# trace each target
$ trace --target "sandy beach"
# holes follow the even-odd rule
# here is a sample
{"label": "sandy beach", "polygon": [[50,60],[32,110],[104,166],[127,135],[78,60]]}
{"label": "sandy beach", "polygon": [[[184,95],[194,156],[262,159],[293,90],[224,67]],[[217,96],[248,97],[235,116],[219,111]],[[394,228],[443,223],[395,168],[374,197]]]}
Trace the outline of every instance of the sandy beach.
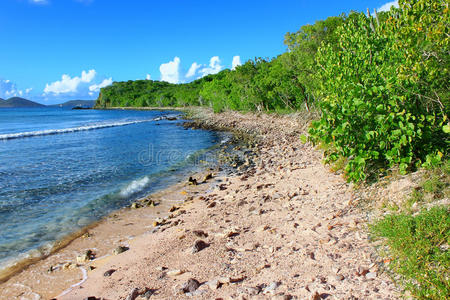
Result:
{"label": "sandy beach", "polygon": [[[212,170],[212,178],[200,185],[191,185],[185,181],[150,197],[157,205],[143,199],[143,207],[125,208],[102,220],[64,248],[22,271],[0,285],[0,299],[276,299],[397,299],[401,294],[383,271],[384,266],[369,241],[367,230],[367,214],[361,207],[357,196],[341,175],[335,174],[322,164],[322,154],[311,145],[302,143],[299,136],[307,130],[308,121],[296,115],[285,116],[228,112],[217,114],[203,110],[193,112],[195,120],[190,126],[248,134],[254,138],[250,150],[257,155],[250,157],[229,177]],[[198,182],[202,182],[206,173],[193,175]]]}

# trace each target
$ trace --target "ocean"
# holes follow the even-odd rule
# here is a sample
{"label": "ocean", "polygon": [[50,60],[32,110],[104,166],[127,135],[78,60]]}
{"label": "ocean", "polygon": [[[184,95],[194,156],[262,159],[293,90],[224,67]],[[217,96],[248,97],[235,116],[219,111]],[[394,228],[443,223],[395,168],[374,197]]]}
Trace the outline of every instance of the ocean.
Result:
{"label": "ocean", "polygon": [[180,126],[183,120],[170,121],[160,117],[181,114],[173,111],[93,110],[73,110],[58,108],[45,108],[23,109],[0,109],[0,272],[23,259],[48,253],[55,242],[84,227],[110,213],[131,203],[139,198],[185,179],[191,173],[203,168],[206,160],[212,162],[214,155],[208,156],[218,145],[229,137],[226,133],[187,129]]}

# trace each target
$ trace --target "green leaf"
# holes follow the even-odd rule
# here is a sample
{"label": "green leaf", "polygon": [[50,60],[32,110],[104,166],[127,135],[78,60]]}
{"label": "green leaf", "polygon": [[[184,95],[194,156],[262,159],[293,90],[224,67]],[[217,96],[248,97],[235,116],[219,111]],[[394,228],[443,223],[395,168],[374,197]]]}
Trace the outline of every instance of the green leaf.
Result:
{"label": "green leaf", "polygon": [[308,139],[309,138],[305,135],[301,135],[300,137],[300,141],[303,143],[307,143]]}

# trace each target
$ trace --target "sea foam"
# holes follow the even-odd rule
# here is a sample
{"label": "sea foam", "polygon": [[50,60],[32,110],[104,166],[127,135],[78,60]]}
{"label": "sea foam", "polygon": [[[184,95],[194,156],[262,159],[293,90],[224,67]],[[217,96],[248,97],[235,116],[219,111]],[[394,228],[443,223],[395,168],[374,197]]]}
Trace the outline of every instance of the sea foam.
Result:
{"label": "sea foam", "polygon": [[150,181],[150,179],[146,176],[142,178],[131,182],[129,185],[120,191],[120,196],[125,198],[130,196],[141,191],[146,187],[147,187]]}
{"label": "sea foam", "polygon": [[140,123],[153,121],[153,119],[146,119],[144,120],[125,121],[119,122],[115,122],[100,124],[95,124],[77,127],[58,129],[53,129],[37,131],[23,132],[7,134],[0,134],[0,140],[6,140],[22,138],[30,137],[51,135],[69,133],[92,130],[129,125]]}

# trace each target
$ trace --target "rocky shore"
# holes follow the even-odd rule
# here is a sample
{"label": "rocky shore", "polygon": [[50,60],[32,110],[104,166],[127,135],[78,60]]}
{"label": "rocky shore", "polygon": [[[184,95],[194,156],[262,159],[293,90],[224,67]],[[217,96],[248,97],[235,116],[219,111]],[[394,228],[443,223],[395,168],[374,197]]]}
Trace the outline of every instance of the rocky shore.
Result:
{"label": "rocky shore", "polygon": [[151,202],[143,202],[109,217],[58,253],[24,271],[1,285],[0,299],[39,299],[39,295],[44,298],[69,299],[318,299],[397,299],[401,294],[383,271],[384,262],[379,259],[369,241],[366,214],[359,204],[359,198],[341,176],[331,172],[321,162],[322,154],[311,145],[302,143],[299,137],[306,130],[308,122],[303,116],[291,115],[287,116],[229,113],[215,114],[201,109],[189,113],[195,120],[186,126],[235,131],[238,136],[253,138],[249,152],[256,154],[240,163],[235,174],[221,177],[214,173],[206,179],[204,174],[193,175],[191,180],[153,197],[160,204],[152,208]]}

